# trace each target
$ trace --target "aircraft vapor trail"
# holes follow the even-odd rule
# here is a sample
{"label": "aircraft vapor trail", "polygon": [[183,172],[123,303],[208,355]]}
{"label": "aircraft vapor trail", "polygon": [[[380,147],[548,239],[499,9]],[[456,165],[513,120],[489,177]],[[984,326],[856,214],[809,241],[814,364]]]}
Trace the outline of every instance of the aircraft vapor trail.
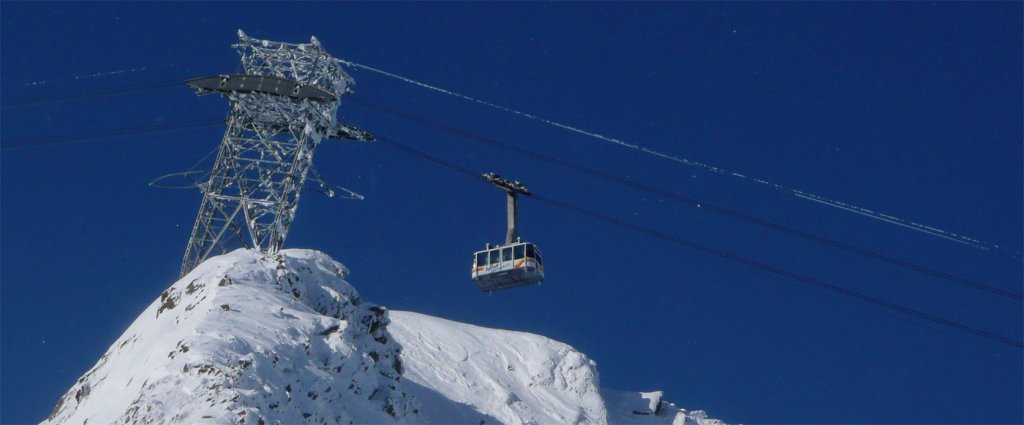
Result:
{"label": "aircraft vapor trail", "polygon": [[793,195],[799,199],[811,201],[816,203],[902,227],[932,236],[952,241],[975,248],[987,251],[999,251],[1007,253],[1014,258],[1020,258],[1022,253],[968,236],[926,225],[852,204],[771,182],[693,160],[659,151],[611,137],[531,114],[526,112],[483,100],[366,65],[343,59],[337,59],[342,63],[351,67],[365,70],[389,77],[416,86],[540,122],[555,127],[664,159],[718,174],[730,176]]}

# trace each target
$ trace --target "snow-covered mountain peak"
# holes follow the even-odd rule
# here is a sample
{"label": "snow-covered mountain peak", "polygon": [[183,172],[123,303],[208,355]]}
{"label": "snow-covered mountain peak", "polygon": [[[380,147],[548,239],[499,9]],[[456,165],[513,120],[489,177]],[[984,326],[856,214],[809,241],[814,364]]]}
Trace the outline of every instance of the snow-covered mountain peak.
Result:
{"label": "snow-covered mountain peak", "polygon": [[363,300],[346,280],[348,269],[318,251],[291,249],[270,256],[242,249],[208,260],[163,292],[60,400],[45,423],[93,424],[124,423],[346,424],[351,423],[595,423],[628,423],[719,424],[699,411],[688,412],[661,400],[661,392],[624,392],[601,389],[595,362],[570,346],[538,335],[484,328],[409,312],[392,312]]}
{"label": "snow-covered mountain peak", "polygon": [[344,279],[348,270],[320,252],[289,249],[271,257],[240,249],[223,256],[211,258],[167,289],[148,307],[90,371],[80,378],[59,402],[48,421],[54,423],[271,423],[378,423],[419,421],[413,399],[399,388],[401,366],[397,345],[386,332],[387,316],[385,309],[360,301],[358,293]]}

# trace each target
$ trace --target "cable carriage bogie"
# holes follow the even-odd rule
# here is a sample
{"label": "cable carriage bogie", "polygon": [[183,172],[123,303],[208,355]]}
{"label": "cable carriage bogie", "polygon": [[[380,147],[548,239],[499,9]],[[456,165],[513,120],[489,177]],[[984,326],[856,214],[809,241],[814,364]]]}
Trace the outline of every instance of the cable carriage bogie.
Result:
{"label": "cable carriage bogie", "polygon": [[486,244],[485,249],[474,253],[471,276],[480,289],[487,292],[537,283],[544,281],[544,269],[541,253],[535,244],[522,241],[518,234],[518,217],[517,200],[519,194],[531,195],[521,182],[507,180],[494,173],[487,173],[482,176],[488,181],[507,192],[507,215],[508,213],[506,240],[504,244],[493,246]]}

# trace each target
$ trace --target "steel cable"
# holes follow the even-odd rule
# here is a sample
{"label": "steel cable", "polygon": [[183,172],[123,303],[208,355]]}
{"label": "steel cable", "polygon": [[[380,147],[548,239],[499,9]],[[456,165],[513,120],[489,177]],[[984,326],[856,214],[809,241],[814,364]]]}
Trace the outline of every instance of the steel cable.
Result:
{"label": "steel cable", "polygon": [[698,207],[720,214],[846,251],[891,264],[1020,302],[1024,298],[1021,294],[1006,290],[897,258],[787,226],[741,212],[693,198],[674,192],[651,186],[567,161],[495,139],[394,109],[368,101],[360,97],[350,97],[348,102],[373,110],[391,115],[468,139],[510,151],[594,177]]}
{"label": "steel cable", "polygon": [[[550,206],[569,211],[638,233],[647,235],[771,273],[800,283],[826,290],[872,304],[910,316],[969,333],[1010,346],[1020,348],[1024,347],[1022,341],[1004,337],[966,324],[940,317],[820,280],[751,259],[730,253],[726,251],[612,217],[532,192],[531,198]],[[478,180],[484,181],[477,172],[431,155],[391,139],[378,136],[377,140],[404,152]]]}

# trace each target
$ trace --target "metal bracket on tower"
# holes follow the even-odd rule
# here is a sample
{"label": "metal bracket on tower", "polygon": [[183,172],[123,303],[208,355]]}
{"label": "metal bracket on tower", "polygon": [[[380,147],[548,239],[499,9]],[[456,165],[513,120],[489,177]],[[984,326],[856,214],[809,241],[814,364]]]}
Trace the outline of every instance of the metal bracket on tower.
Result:
{"label": "metal bracket on tower", "polygon": [[354,126],[339,123],[336,116],[341,96],[349,92],[354,82],[338,61],[326,52],[314,36],[309,43],[289,43],[255,39],[239,31],[239,42],[233,45],[240,54],[243,73],[212,76],[189,80],[188,84],[200,94],[218,93],[230,102],[231,114],[208,181],[200,185],[204,196],[181,267],[181,275],[186,274],[211,255],[242,247],[273,253],[281,248],[294,219],[300,192],[307,178],[316,148],[322,139],[373,141],[373,135]]}

